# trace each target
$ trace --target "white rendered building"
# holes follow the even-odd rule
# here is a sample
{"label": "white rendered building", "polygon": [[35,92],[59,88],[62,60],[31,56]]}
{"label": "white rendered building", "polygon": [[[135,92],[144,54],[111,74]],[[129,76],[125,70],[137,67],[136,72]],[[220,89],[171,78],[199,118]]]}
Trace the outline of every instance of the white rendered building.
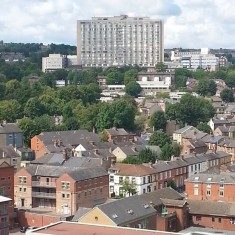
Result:
{"label": "white rendered building", "polygon": [[164,61],[163,30],[163,23],[161,20],[151,19],[148,17],[130,17],[126,15],[120,15],[122,16],[106,17],[94,17],[90,20],[79,20],[77,23],[77,47],[78,65],[90,67],[91,66],[98,67],[131,65],[148,66],[154,66],[158,63]]}
{"label": "white rendered building", "polygon": [[156,175],[157,173],[155,169],[150,166],[141,165],[117,163],[115,164],[109,168],[109,191],[110,195],[114,193],[116,197],[117,196],[123,195],[125,197],[131,196],[132,195],[128,193],[124,194],[126,193],[123,190],[123,182],[127,181],[131,184],[135,184],[136,194],[140,195],[144,193],[150,192],[156,190]]}
{"label": "white rendered building", "polygon": [[66,57],[60,54],[49,54],[49,56],[47,57],[42,57],[42,71],[44,72],[48,72],[53,71],[58,69],[62,69],[66,67]]}

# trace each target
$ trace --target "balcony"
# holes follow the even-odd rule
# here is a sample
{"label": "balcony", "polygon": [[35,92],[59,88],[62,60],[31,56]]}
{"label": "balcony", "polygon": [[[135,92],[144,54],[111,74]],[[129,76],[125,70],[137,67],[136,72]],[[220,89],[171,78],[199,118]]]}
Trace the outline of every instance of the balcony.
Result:
{"label": "balcony", "polygon": [[56,188],[56,183],[54,182],[46,182],[36,181],[32,181],[32,187],[39,187],[52,188]]}
{"label": "balcony", "polygon": [[47,198],[56,199],[56,193],[52,193],[38,192],[32,192],[32,197],[43,198]]}

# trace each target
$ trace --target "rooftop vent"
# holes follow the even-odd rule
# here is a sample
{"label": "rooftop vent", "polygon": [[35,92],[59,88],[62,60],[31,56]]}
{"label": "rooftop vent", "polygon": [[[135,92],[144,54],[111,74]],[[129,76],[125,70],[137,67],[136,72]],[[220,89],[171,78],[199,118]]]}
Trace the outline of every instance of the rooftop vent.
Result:
{"label": "rooftop vent", "polygon": [[130,214],[134,214],[133,210],[132,211],[131,209],[126,211]]}
{"label": "rooftop vent", "polygon": [[112,217],[114,218],[118,218],[118,215],[117,214],[113,214]]}

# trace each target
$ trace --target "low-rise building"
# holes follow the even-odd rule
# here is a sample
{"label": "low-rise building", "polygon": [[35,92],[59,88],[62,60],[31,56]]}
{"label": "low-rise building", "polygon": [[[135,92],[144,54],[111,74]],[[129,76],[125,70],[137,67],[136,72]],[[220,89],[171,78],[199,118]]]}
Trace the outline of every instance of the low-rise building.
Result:
{"label": "low-rise building", "polygon": [[[122,196],[126,197],[130,196],[134,194],[138,194],[138,195],[156,190],[156,170],[153,168],[149,166],[131,164],[115,163],[114,165],[110,167],[108,171],[109,173],[109,191],[110,195],[115,196]],[[125,183],[129,188],[129,189],[124,186]]]}
{"label": "low-rise building", "polygon": [[108,141],[111,142],[134,142],[135,140],[135,138],[133,138],[137,135],[136,134],[127,132],[125,129],[121,128],[112,127],[114,128],[112,128],[103,130],[107,133],[108,137]]}
{"label": "low-rise building", "polygon": [[221,201],[230,202],[235,202],[235,196],[234,192],[235,186],[235,178],[233,174],[228,172],[227,173],[213,174],[208,174],[202,173],[193,175],[187,179],[185,181],[185,191],[188,199],[197,200]]}
{"label": "low-rise building", "polygon": [[0,195],[0,234],[3,235],[8,235],[9,233],[9,228],[12,228],[12,224],[11,224],[9,216],[10,216],[9,205],[9,204],[12,200],[12,199]]}
{"label": "low-rise building", "polygon": [[74,215],[79,206],[92,207],[100,203],[105,202],[108,197],[108,182],[109,184],[108,174],[102,167],[88,168],[41,165],[34,165],[26,168],[23,168],[15,174],[14,193],[15,191],[15,206],[18,208],[29,209],[37,207],[40,208],[49,209],[61,215]]}

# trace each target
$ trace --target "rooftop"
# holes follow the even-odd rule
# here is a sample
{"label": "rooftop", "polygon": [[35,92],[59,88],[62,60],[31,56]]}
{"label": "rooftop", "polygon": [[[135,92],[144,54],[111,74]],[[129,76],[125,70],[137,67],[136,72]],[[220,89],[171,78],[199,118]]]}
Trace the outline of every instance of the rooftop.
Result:
{"label": "rooftop", "polygon": [[12,123],[8,123],[6,124],[1,124],[0,127],[0,134],[13,133],[20,133],[18,132],[22,133],[22,131],[16,124]]}
{"label": "rooftop", "polygon": [[40,235],[46,234],[51,235],[72,235],[76,234],[77,235],[121,235],[119,234],[126,235],[181,235],[180,233],[164,232],[160,231],[148,230],[133,228],[110,226],[101,225],[85,224],[70,222],[59,222],[54,224],[53,224],[37,229],[33,233]]}

